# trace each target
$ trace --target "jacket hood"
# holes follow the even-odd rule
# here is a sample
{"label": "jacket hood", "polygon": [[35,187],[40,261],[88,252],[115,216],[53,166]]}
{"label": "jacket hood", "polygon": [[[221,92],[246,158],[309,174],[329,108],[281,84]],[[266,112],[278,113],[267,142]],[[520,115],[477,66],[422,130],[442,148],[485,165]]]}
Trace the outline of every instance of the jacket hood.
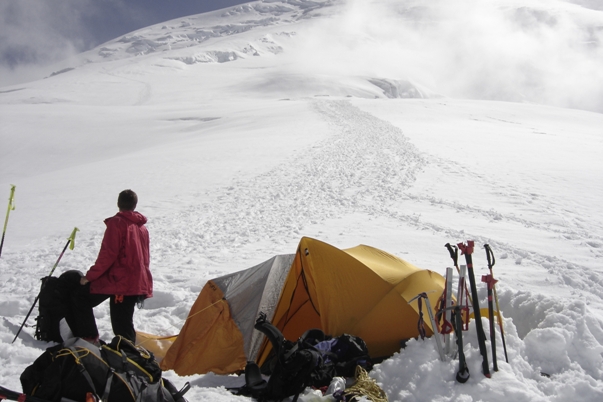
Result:
{"label": "jacket hood", "polygon": [[116,214],[116,216],[123,218],[132,222],[140,226],[144,225],[147,221],[147,218],[143,215],[138,212],[134,211],[121,211]]}

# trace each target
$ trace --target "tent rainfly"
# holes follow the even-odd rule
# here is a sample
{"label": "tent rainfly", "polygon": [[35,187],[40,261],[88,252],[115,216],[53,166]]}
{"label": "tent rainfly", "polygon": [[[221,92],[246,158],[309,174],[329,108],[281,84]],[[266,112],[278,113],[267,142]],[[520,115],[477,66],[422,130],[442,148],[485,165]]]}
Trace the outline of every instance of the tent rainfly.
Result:
{"label": "tent rainfly", "polygon": [[[433,307],[443,291],[445,279],[435,272],[418,268],[399,258],[378,249],[364,245],[342,250],[315,239],[304,237],[300,241],[296,254],[276,256],[254,267],[208,281],[195,302],[181,331],[161,361],[161,369],[166,370],[173,369],[178,375],[187,375],[208,373],[227,374],[243,371],[247,361],[256,361],[260,366],[266,359],[272,347],[253,326],[260,311],[264,312],[274,325],[281,330],[286,339],[295,340],[307,330],[313,328],[322,329],[327,335],[336,336],[346,333],[361,337],[367,344],[371,358],[388,357],[400,350],[402,341],[417,337],[418,304],[407,302],[421,292],[426,292]],[[429,320],[425,320],[428,336],[433,333]]]}

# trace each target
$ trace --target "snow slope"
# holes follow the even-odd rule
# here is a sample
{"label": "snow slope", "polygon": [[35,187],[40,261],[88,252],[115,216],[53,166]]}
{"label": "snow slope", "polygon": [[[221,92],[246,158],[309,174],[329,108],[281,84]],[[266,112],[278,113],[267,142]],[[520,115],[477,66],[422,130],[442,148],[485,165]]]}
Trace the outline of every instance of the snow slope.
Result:
{"label": "snow slope", "polygon": [[[4,291],[0,296],[0,385],[19,390],[19,375],[48,345],[33,339],[33,327],[27,327],[14,344],[12,339],[37,294],[40,278],[49,272],[73,227],[79,228],[74,251],[67,250],[56,273],[71,269],[85,270],[94,262],[104,228],[101,220],[115,213],[116,195],[126,187],[140,194],[139,210],[149,218],[156,294],[135,316],[136,329],[165,336],[178,333],[200,289],[209,278],[250,267],[276,254],[293,253],[301,236],[311,236],[343,248],[366,243],[443,274],[450,261],[444,244],[476,240],[476,277],[488,273],[482,244],[490,244],[496,256],[495,274],[505,327],[509,364],[504,362],[499,337],[499,370],[490,380],[481,375],[481,362],[473,325],[464,337],[471,378],[463,386],[454,380],[458,363],[438,361],[433,339],[414,341],[371,373],[393,401],[504,400],[531,401],[600,400],[603,396],[603,220],[600,207],[603,196],[603,109],[602,44],[603,11],[589,1],[433,1],[288,1],[255,2],[211,13],[169,21],[117,38],[58,66],[43,80],[0,89],[0,191],[16,184],[16,209],[10,213],[0,270]],[[192,381],[188,400],[238,401],[224,388],[242,383],[237,376],[200,375],[185,379],[166,373],[178,385]],[[112,338],[107,305],[95,309],[102,339]],[[479,286],[484,305],[486,288]]]}

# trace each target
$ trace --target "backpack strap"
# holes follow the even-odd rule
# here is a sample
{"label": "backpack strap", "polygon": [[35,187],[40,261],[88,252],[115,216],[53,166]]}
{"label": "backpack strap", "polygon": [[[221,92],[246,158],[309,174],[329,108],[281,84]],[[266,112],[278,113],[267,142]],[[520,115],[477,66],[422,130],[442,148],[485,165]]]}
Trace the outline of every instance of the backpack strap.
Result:
{"label": "backpack strap", "polygon": [[284,351],[284,347],[285,339],[281,331],[268,321],[265,313],[260,312],[259,316],[256,321],[254,328],[263,333],[268,338],[272,345],[274,349],[277,356],[281,356]]}
{"label": "backpack strap", "polygon": [[326,338],[325,334],[321,329],[313,328],[314,329],[309,329],[305,331],[299,339],[300,342],[306,343],[313,346],[314,345],[318,343],[326,340]]}
{"label": "backpack strap", "polygon": [[267,383],[263,378],[259,367],[256,363],[252,361],[248,361],[245,368],[245,386],[250,390],[255,391],[260,390],[266,387]]}
{"label": "backpack strap", "polygon": [[[190,389],[190,383],[186,382],[182,388],[178,391],[176,387],[166,378],[162,378],[161,381],[163,385],[168,391],[171,395],[174,401],[175,402],[188,402],[182,396],[187,393]],[[227,388],[227,390],[233,392],[231,389]]]}
{"label": "backpack strap", "polygon": [[96,400],[100,400],[94,384],[91,377],[86,368],[79,359],[78,350],[75,346],[70,346],[68,349],[70,350],[72,355],[74,358],[79,370],[82,375],[86,380],[92,391],[93,395]]}
{"label": "backpack strap", "polygon": [[108,400],[112,384],[112,382],[114,375],[114,369],[110,368],[105,387],[101,400],[103,402],[108,402]]}

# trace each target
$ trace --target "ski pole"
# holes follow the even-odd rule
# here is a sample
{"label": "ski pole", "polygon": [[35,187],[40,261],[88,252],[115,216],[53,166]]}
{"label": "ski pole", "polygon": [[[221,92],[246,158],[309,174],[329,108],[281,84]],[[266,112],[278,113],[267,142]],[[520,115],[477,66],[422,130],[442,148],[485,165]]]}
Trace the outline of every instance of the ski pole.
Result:
{"label": "ski pole", "polygon": [[482,356],[482,364],[483,374],[490,379],[491,375],[489,369],[487,351],[485,341],[485,335],[482,324],[476,283],[473,268],[472,255],[474,247],[474,241],[468,240],[466,245],[462,243],[457,244],[459,248],[465,256],[473,300],[473,308],[477,333],[479,349]]}
{"label": "ski pole", "polygon": [[461,306],[458,304],[450,308],[453,310],[453,317],[454,329],[456,337],[459,359],[459,368],[456,376],[456,380],[460,383],[465,383],[469,379],[470,375],[465,356],[463,348],[462,330],[463,328]]}
{"label": "ski pole", "polygon": [[[493,284],[493,289],[494,299],[496,306],[496,308],[503,346],[506,361],[508,364],[508,360],[506,344],[502,318],[500,311],[499,303],[495,286]],[[485,243],[484,247],[486,251],[487,258],[490,274],[493,278],[493,267],[495,264],[495,260],[494,255],[489,245]]]}
{"label": "ski pole", "polygon": [[[463,348],[463,343],[462,334],[464,327],[463,312],[466,312],[468,317],[468,299],[466,291],[466,284],[465,280],[466,272],[466,266],[461,264],[457,292],[457,303],[447,308],[453,312],[452,321],[454,330],[456,337],[457,348],[459,361],[459,368],[455,379],[460,383],[466,383],[470,376]],[[469,321],[467,317],[466,324]]]}
{"label": "ski pole", "polygon": [[487,284],[488,292],[488,302],[489,324],[492,354],[493,366],[493,371],[498,371],[496,351],[496,339],[494,319],[493,296],[493,288],[497,280],[494,279],[492,275],[486,275],[482,276],[482,282],[484,282]]}
{"label": "ski pole", "polygon": [[38,301],[40,296],[40,294],[46,283],[48,279],[53,273],[58,265],[68,246],[72,251],[75,244],[75,240],[76,232],[79,230],[76,226],[73,230],[57,260],[47,277],[45,277],[42,283],[40,291],[36,297],[24,320],[16,334],[14,339],[13,339],[12,343],[14,343],[24,326],[26,322]]}
{"label": "ski pole", "polygon": [[14,200],[14,195],[16,187],[15,185],[11,185],[8,207],[5,219],[2,236],[0,243],[0,257],[1,255],[4,242],[10,211],[15,209]]}

